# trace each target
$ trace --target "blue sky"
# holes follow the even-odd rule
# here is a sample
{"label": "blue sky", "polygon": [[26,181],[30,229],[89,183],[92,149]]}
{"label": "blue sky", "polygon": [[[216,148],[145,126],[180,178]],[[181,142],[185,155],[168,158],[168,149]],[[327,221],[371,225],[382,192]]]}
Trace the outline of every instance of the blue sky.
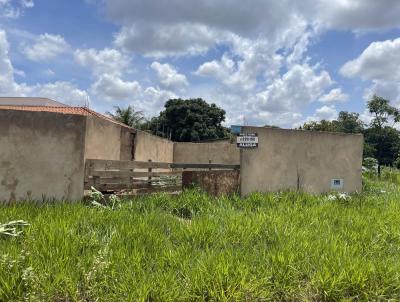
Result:
{"label": "blue sky", "polygon": [[52,98],[71,105],[83,105],[89,102],[90,107],[101,112],[111,110],[114,105],[124,106],[132,105],[150,117],[158,114],[167,99],[177,97],[188,98],[201,97],[224,108],[227,113],[226,124],[243,123],[257,125],[271,124],[289,128],[298,126],[307,121],[336,118],[339,110],[357,111],[365,122],[369,122],[369,116],[364,104],[374,92],[388,99],[397,107],[400,102],[400,0],[342,0],[338,1],[318,0],[293,1],[254,0],[250,2],[235,0],[68,0],[0,0],[0,96],[39,96]]}

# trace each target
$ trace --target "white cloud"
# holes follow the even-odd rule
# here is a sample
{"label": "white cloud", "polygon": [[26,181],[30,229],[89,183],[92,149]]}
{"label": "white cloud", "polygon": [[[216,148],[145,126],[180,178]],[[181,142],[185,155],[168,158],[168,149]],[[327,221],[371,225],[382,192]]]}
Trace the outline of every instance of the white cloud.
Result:
{"label": "white cloud", "polygon": [[[116,36],[116,44],[129,50],[149,55],[163,56],[168,55],[199,54],[218,43],[225,41],[227,35],[234,33],[244,38],[266,38],[271,44],[283,39],[304,26],[316,29],[342,29],[356,31],[381,30],[400,26],[400,2],[396,0],[342,0],[338,1],[322,0],[305,0],[300,2],[292,0],[253,0],[250,6],[247,2],[235,0],[222,1],[192,0],[183,1],[177,0],[166,1],[154,0],[105,0],[100,2],[105,5],[105,10],[111,20],[121,25],[121,29]],[[298,40],[298,45],[293,57],[308,45],[307,39]]]}
{"label": "white cloud", "polygon": [[351,77],[359,76],[365,80],[371,80],[378,79],[387,81],[400,80],[400,71],[398,67],[400,63],[400,38],[397,39],[371,43],[362,53],[359,57],[353,60],[349,61],[342,67],[340,71],[344,76]]}
{"label": "white cloud", "polygon": [[110,74],[121,75],[122,72],[128,68],[131,62],[128,56],[123,54],[119,51],[115,49],[106,48],[102,50],[97,50],[92,48],[90,49],[79,49],[74,52],[75,60],[82,66],[88,67],[92,70],[95,75],[100,75],[105,73]]}
{"label": "white cloud", "polygon": [[296,64],[281,77],[275,79],[272,83],[268,85],[264,91],[258,93],[255,98],[254,104],[258,109],[274,112],[278,112],[298,110],[307,105],[317,100],[333,83],[329,73],[323,70],[318,73],[316,67],[312,67],[307,64],[300,65]]}
{"label": "white cloud", "polygon": [[[23,83],[17,83],[14,78],[15,71],[9,57],[9,46],[6,33],[2,30],[0,30],[0,95],[5,96],[38,96],[51,98],[72,105],[83,105],[88,98],[89,97],[86,91],[80,89],[71,83],[62,81],[53,83],[30,85]],[[17,73],[21,73],[18,70]]]}
{"label": "white cloud", "polygon": [[343,93],[341,88],[337,88],[333,89],[328,93],[320,97],[319,100],[321,102],[327,103],[338,102],[345,102],[349,99],[349,95],[344,93]]}
{"label": "white cloud", "polygon": [[47,69],[42,72],[46,75],[46,76],[51,77],[55,75],[55,72],[54,71],[50,69]]}
{"label": "white cloud", "polygon": [[317,109],[316,109],[313,115],[307,117],[306,119],[299,121],[293,125],[293,127],[297,127],[301,126],[305,123],[324,120],[331,121],[337,118],[338,117],[338,113],[336,109],[333,105],[329,106],[325,105],[321,107]]}
{"label": "white cloud", "polygon": [[43,61],[55,58],[57,56],[68,51],[70,48],[69,44],[66,42],[62,36],[45,33],[37,37],[33,45],[25,45],[22,51],[30,60],[37,61]]}
{"label": "white cloud", "polygon": [[181,88],[188,86],[188,82],[186,76],[183,74],[178,73],[176,69],[172,66],[171,65],[166,63],[164,65],[156,61],[151,64],[151,68],[155,71],[158,79],[160,83],[163,87],[174,89]]}
{"label": "white cloud", "polygon": [[372,81],[372,85],[364,93],[365,99],[369,99],[371,95],[375,93],[392,100],[395,104],[400,104],[400,71],[398,67],[400,64],[400,38],[396,38],[398,39],[375,42],[371,43],[361,54],[359,57],[344,64],[340,71],[342,75],[351,78],[357,77],[367,81]]}
{"label": "white cloud", "polygon": [[336,118],[337,118],[338,113],[335,107],[333,106],[326,106],[326,105],[322,107],[317,109],[316,108],[315,117],[319,120],[323,120],[321,119],[328,120],[332,120]]}
{"label": "white cloud", "polygon": [[260,75],[264,78],[270,78],[277,75],[281,66],[283,59],[281,55],[275,53],[275,49],[271,48],[267,40],[260,39],[253,41],[235,36],[232,40],[233,44],[232,53],[225,52],[221,59],[206,62],[199,66],[195,73],[197,75],[214,77],[220,81],[231,89],[240,90],[249,90],[254,88]]}
{"label": "white cloud", "polygon": [[0,0],[0,17],[6,18],[13,19],[19,18],[24,13],[25,9],[34,7],[34,1],[32,0],[22,0],[18,1],[14,0]]}
{"label": "white cloud", "polygon": [[139,83],[135,81],[130,82],[123,80],[115,75],[105,74],[100,76],[98,80],[91,85],[90,91],[95,95],[108,101],[116,101],[116,102],[129,100],[133,100],[141,91],[141,87]]}
{"label": "white cloud", "polygon": [[78,88],[73,84],[69,82],[61,81],[56,82],[38,85],[28,88],[29,93],[26,95],[45,97],[59,101],[65,104],[76,106],[85,106],[86,101],[90,99],[87,92]]}

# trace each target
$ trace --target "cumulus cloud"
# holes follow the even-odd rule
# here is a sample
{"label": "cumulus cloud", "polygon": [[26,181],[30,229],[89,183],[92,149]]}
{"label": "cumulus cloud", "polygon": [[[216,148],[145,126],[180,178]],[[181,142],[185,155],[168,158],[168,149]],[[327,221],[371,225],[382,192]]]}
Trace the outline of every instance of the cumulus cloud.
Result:
{"label": "cumulus cloud", "polygon": [[[235,0],[220,1],[196,0],[183,1],[175,0],[169,1],[161,0],[106,0],[101,2],[111,20],[123,27],[116,36],[116,45],[132,51],[152,55],[170,55],[197,54],[216,44],[225,41],[230,34],[234,33],[245,38],[255,39],[261,36],[273,43],[293,31],[297,31],[300,24],[304,24],[308,27],[327,29],[342,29],[356,31],[380,30],[399,26],[400,3],[396,0],[343,0],[339,1],[317,0],[306,0],[302,1],[284,0],[279,1],[269,0],[253,0],[250,6],[247,2]],[[301,46],[308,43],[307,39],[303,39],[298,45],[296,53],[301,51]]]}
{"label": "cumulus cloud", "polygon": [[341,74],[347,77],[352,78],[358,77],[366,81],[371,81],[372,85],[365,91],[364,95],[366,99],[370,98],[372,94],[376,93],[392,100],[399,105],[400,101],[400,71],[398,67],[400,63],[400,38],[392,40],[380,41],[371,43],[358,57],[345,63],[340,70]]}
{"label": "cumulus cloud", "polygon": [[164,87],[172,89],[182,88],[188,86],[188,82],[186,76],[183,74],[178,73],[176,69],[172,66],[171,65],[166,63],[164,65],[156,61],[151,64],[151,68],[155,71],[158,79],[161,85]]}
{"label": "cumulus cloud", "polygon": [[220,81],[231,89],[242,90],[249,90],[254,88],[260,75],[265,78],[269,78],[278,74],[283,59],[281,55],[275,53],[275,49],[271,48],[266,40],[260,39],[253,41],[246,39],[235,37],[233,47],[233,51],[224,53],[220,60],[214,60],[206,62],[199,66],[195,73],[196,75],[214,77]]}
{"label": "cumulus cloud", "polygon": [[70,105],[83,105],[89,97],[86,91],[80,89],[73,84],[69,82],[62,81],[51,83],[31,85],[28,85],[24,83],[17,83],[14,77],[15,71],[9,57],[9,45],[5,31],[0,30],[0,95],[7,96],[37,96],[46,97],[57,100]]}
{"label": "cumulus cloud", "polygon": [[371,80],[378,79],[387,81],[400,80],[400,72],[398,65],[400,62],[400,38],[389,40],[371,43],[362,53],[359,57],[344,64],[340,71],[344,76],[351,77],[359,76],[365,80]]}
{"label": "cumulus cloud", "polygon": [[333,82],[328,72],[324,71],[325,70],[319,72],[316,68],[306,64],[300,65],[295,65],[281,77],[276,78],[272,83],[268,85],[264,91],[257,93],[255,100],[254,105],[263,110],[274,112],[291,111],[295,109],[301,109],[301,107],[305,106],[318,99],[324,92],[328,88],[333,84]]}
{"label": "cumulus cloud", "polygon": [[333,89],[328,93],[320,97],[319,100],[321,102],[327,103],[338,102],[344,102],[348,100],[350,95],[343,93],[341,88],[336,88],[334,89]]}
{"label": "cumulus cloud", "polygon": [[125,81],[120,78],[116,75],[104,74],[94,83],[92,85],[90,89],[91,93],[97,96],[105,99],[109,101],[119,101],[132,100],[141,90],[140,84],[136,81]]}
{"label": "cumulus cloud", "polygon": [[23,48],[23,52],[30,60],[37,61],[43,61],[51,59],[63,53],[68,51],[70,48],[69,44],[66,42],[62,36],[45,33],[37,37],[32,45],[28,45]]}
{"label": "cumulus cloud", "polygon": [[74,54],[75,59],[77,63],[83,66],[87,67],[91,69],[95,75],[100,75],[104,73],[111,74],[119,75],[130,66],[130,58],[126,55],[115,49],[106,48],[102,50],[97,50],[92,48],[90,49],[77,49]]}
{"label": "cumulus cloud", "polygon": [[326,105],[322,107],[317,109],[316,108],[315,117],[319,120],[323,120],[321,119],[328,120],[332,120],[336,118],[337,118],[338,113],[335,107],[333,106],[326,106]]}

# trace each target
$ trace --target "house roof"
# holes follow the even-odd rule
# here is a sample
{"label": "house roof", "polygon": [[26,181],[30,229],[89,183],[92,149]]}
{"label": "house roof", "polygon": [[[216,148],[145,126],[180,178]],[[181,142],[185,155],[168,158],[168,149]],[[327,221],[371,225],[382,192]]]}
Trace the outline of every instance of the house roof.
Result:
{"label": "house roof", "polygon": [[86,107],[52,106],[22,106],[18,105],[14,106],[8,105],[0,105],[0,110],[17,110],[24,111],[47,112],[51,112],[65,114],[72,114],[86,116],[94,116],[108,121],[119,125],[126,128],[132,129],[132,128],[109,117],[102,114],[96,112]]}
{"label": "house roof", "polygon": [[67,105],[57,101],[49,99],[50,98],[34,97],[0,97],[0,106],[6,105],[15,106],[41,106],[62,107],[68,107]]}

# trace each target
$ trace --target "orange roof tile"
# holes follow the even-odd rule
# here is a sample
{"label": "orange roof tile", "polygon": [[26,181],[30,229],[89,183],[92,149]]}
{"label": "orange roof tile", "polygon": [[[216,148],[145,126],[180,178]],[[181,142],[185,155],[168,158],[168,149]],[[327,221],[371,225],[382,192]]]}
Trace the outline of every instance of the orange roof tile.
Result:
{"label": "orange roof tile", "polygon": [[109,117],[102,114],[96,112],[86,107],[70,107],[68,106],[64,107],[56,106],[58,107],[48,106],[20,106],[0,105],[0,110],[14,110],[27,111],[50,112],[66,114],[71,114],[87,116],[95,116],[106,120],[124,127],[132,129],[132,128]]}

